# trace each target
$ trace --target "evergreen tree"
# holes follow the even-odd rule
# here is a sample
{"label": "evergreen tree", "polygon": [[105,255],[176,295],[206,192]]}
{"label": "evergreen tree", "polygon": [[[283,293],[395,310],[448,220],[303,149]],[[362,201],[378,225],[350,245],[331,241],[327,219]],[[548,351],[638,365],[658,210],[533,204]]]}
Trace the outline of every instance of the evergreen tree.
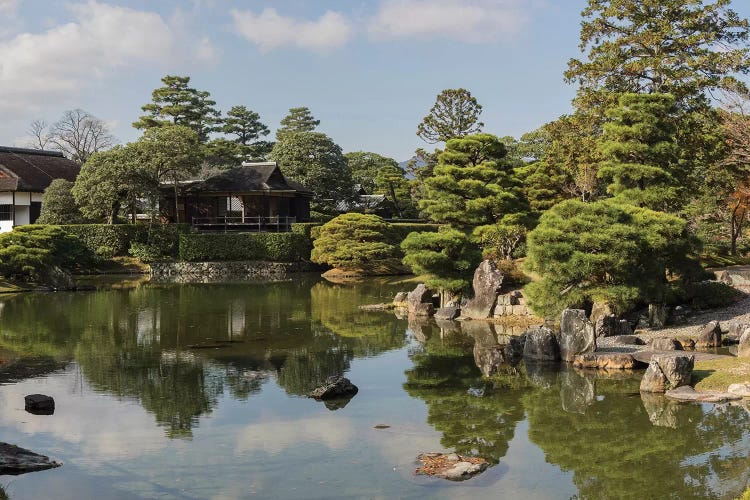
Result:
{"label": "evergreen tree", "polygon": [[522,203],[518,196],[512,169],[504,160],[506,153],[505,146],[497,137],[489,134],[477,134],[458,139],[449,140],[444,151],[440,154],[438,164],[434,170],[434,175],[424,181],[425,189],[424,198],[420,200],[420,209],[432,220],[462,228],[473,227],[498,222],[504,215],[522,210]]}
{"label": "evergreen tree", "polygon": [[435,102],[428,115],[424,117],[417,130],[417,135],[427,143],[447,142],[451,139],[463,137],[480,132],[484,125],[479,119],[482,112],[482,107],[467,89],[444,89],[437,97]]}
{"label": "evergreen tree", "polygon": [[675,140],[675,127],[674,123],[675,103],[673,96],[666,94],[625,94],[620,97],[618,105],[609,109],[606,116],[611,120],[604,125],[604,132],[599,145],[599,151],[604,159],[599,171],[599,177],[608,181],[608,192],[621,202],[657,210],[674,211],[679,199],[679,189],[676,178],[673,173],[677,167],[678,146]]}
{"label": "evergreen tree", "polygon": [[257,113],[248,109],[244,106],[233,106],[227,113],[222,125],[218,130],[229,136],[233,136],[232,141],[239,146],[236,150],[241,160],[252,159],[250,160],[264,159],[270,152],[273,145],[271,142],[260,139],[269,135],[270,131],[267,126],[260,121],[260,115]]}
{"label": "evergreen tree", "polygon": [[308,107],[297,107],[295,108],[290,108],[288,115],[281,120],[281,127],[277,130],[276,135],[277,140],[282,140],[283,137],[291,133],[306,132],[313,132],[320,123],[320,119],[316,121]]}
{"label": "evergreen tree", "polygon": [[53,224],[57,225],[66,224],[78,224],[83,222],[83,217],[80,210],[76,204],[72,191],[74,183],[64,179],[54,179],[45,190],[42,199],[42,204],[41,213],[36,222],[38,224]]}
{"label": "evergreen tree", "polygon": [[216,102],[210,99],[210,92],[197,90],[189,86],[190,77],[168,75],[161,79],[164,86],[154,90],[152,94],[152,102],[142,106],[142,110],[148,114],[142,116],[132,125],[138,129],[146,129],[170,125],[181,125],[193,129],[198,135],[202,143],[206,142],[211,132],[217,130],[217,126],[221,123],[220,112],[215,108]]}

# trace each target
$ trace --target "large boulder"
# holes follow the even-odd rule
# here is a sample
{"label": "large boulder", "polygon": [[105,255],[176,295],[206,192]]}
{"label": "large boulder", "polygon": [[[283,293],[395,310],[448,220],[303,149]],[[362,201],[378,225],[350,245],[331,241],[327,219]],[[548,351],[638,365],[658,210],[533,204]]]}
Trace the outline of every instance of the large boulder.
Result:
{"label": "large boulder", "polygon": [[722,332],[718,321],[712,321],[703,326],[695,343],[695,348],[709,348],[720,347],[722,344]]}
{"label": "large boulder", "polygon": [[574,358],[573,365],[579,368],[609,370],[625,370],[635,368],[636,362],[631,354],[624,353],[602,352],[589,353],[578,355]]}
{"label": "large boulder", "polygon": [[421,304],[416,304],[414,308],[410,309],[409,313],[411,316],[422,317],[430,317],[436,312],[432,303],[419,303]]}
{"label": "large boulder", "polygon": [[671,338],[654,338],[650,345],[652,350],[657,351],[664,351],[683,350],[682,344],[678,340]]}
{"label": "large boulder", "polygon": [[49,396],[40,394],[33,394],[25,396],[25,411],[38,415],[50,415],[54,414],[55,408],[55,402],[53,398]]}
{"label": "large boulder", "polygon": [[474,293],[474,297],[467,303],[462,312],[463,316],[467,318],[480,319],[484,319],[492,317],[496,304],[497,298],[500,293],[504,277],[503,273],[498,269],[494,262],[485,259],[478,267],[475,272],[472,284]]}
{"label": "large boulder", "polygon": [[737,353],[737,357],[746,358],[750,358],[750,327],[747,327],[742,333],[739,338],[738,348]]}
{"label": "large boulder", "polygon": [[614,311],[609,303],[605,302],[596,302],[593,304],[592,311],[590,316],[590,320],[593,324],[597,324],[598,320],[605,317],[614,316]]}
{"label": "large boulder", "polygon": [[671,354],[658,354],[652,356],[648,367],[641,381],[640,388],[642,392],[662,393],[685,385],[689,385],[694,365],[695,356],[691,355]]}
{"label": "large boulder", "polygon": [[560,349],[557,338],[552,330],[543,326],[529,329],[525,334],[525,338],[523,355],[525,359],[544,361],[556,361],[560,359]]}
{"label": "large boulder", "polygon": [[605,316],[599,316],[596,320],[592,320],[595,326],[595,333],[597,338],[615,336],[630,335],[633,333],[629,323],[627,320],[621,319],[613,315],[609,315]]}
{"label": "large boulder", "polygon": [[406,302],[410,314],[415,312],[416,309],[422,304],[428,304],[432,305],[433,292],[427,288],[424,284],[419,284],[413,291],[408,293]]}
{"label": "large boulder", "polygon": [[440,308],[436,311],[434,316],[436,320],[455,320],[460,316],[461,312],[461,308],[456,306],[449,306]]}
{"label": "large boulder", "polygon": [[584,310],[566,309],[562,314],[560,328],[560,334],[559,345],[561,358],[568,362],[572,362],[577,355],[596,351],[596,338],[593,324],[589,321]]}
{"label": "large boulder", "polygon": [[318,400],[347,399],[351,398],[358,393],[358,388],[346,378],[341,376],[332,376],[327,378],[324,384],[312,391],[308,396]]}

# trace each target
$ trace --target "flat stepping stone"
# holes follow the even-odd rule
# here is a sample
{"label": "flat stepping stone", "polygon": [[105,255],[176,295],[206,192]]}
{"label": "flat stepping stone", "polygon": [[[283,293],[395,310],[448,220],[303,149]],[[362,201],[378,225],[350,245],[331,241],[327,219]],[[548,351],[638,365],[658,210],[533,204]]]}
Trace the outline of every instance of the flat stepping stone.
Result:
{"label": "flat stepping stone", "polygon": [[683,386],[675,389],[666,391],[665,396],[676,401],[685,402],[718,403],[729,401],[742,399],[742,396],[728,392],[710,391],[702,392],[696,391],[692,386]]}
{"label": "flat stepping stone", "polygon": [[59,467],[63,464],[54,461],[47,457],[19,447],[14,445],[0,442],[0,475],[17,475]]}
{"label": "flat stepping stone", "polygon": [[610,370],[628,370],[636,368],[639,364],[634,358],[632,354],[626,353],[598,352],[576,355],[573,361],[573,366],[579,368]]}
{"label": "flat stepping stone", "polygon": [[676,355],[681,354],[694,356],[695,362],[722,359],[726,359],[735,358],[732,356],[708,353],[696,351],[673,351],[675,350],[665,351],[643,350],[632,354],[637,361],[644,363],[649,364],[652,356],[659,354]]}

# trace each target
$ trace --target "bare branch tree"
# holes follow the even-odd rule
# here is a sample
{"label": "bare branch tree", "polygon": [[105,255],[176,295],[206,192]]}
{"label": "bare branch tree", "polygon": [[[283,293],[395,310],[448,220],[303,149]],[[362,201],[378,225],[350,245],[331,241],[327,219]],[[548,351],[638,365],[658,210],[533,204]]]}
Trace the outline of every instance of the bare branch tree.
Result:
{"label": "bare branch tree", "polygon": [[49,146],[50,138],[48,131],[48,124],[43,120],[35,120],[30,125],[27,133],[31,138],[29,146],[34,149],[45,149]]}
{"label": "bare branch tree", "polygon": [[85,162],[93,153],[111,148],[116,142],[115,138],[111,135],[108,127],[105,122],[81,109],[66,111],[60,120],[51,126],[49,130],[49,142],[55,149],[60,151],[67,157],[81,164]]}

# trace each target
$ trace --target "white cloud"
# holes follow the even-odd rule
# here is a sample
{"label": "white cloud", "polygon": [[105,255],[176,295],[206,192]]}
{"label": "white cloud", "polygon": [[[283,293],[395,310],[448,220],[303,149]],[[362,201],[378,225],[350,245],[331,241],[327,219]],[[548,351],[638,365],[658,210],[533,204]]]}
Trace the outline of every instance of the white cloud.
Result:
{"label": "white cloud", "polygon": [[[185,51],[190,51],[189,57],[196,57],[193,48],[185,49],[179,34],[157,13],[140,11],[91,0],[85,3],[72,4],[68,7],[74,21],[59,25],[40,33],[22,33],[6,41],[0,41],[0,105],[0,115],[13,115],[40,108],[58,99],[69,99],[76,96],[96,79],[112,75],[115,70],[145,63],[154,63],[186,56]],[[204,56],[209,52],[210,42],[198,42],[198,56]]]}
{"label": "white cloud", "polygon": [[0,13],[5,14],[15,11],[18,5],[18,0],[0,0]]}
{"label": "white cloud", "polygon": [[233,25],[236,32],[247,40],[256,44],[263,53],[282,47],[292,47],[316,51],[324,51],[343,46],[350,38],[352,34],[352,24],[344,15],[329,10],[316,21],[306,21],[280,16],[274,8],[266,8],[259,14],[250,11],[232,10]]}
{"label": "white cloud", "polygon": [[440,38],[472,43],[489,42],[511,38],[519,33],[528,19],[526,11],[533,2],[518,0],[385,0],[376,15],[369,23],[369,31],[376,38],[418,38],[427,39]]}

